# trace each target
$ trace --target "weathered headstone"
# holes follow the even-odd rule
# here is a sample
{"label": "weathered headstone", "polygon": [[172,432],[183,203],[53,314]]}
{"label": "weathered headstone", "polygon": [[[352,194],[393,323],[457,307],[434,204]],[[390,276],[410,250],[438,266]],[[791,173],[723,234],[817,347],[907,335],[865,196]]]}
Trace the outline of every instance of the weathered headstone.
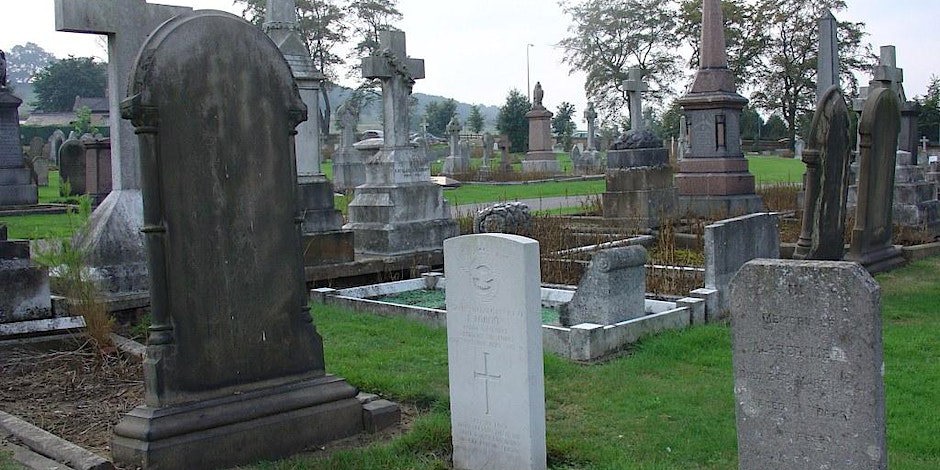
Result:
{"label": "weathered headstone", "polygon": [[365,165],[360,153],[354,147],[356,140],[356,133],[359,119],[358,110],[348,101],[337,108],[337,123],[341,131],[341,141],[339,149],[335,152],[332,159],[333,175],[333,183],[335,191],[345,191],[354,189],[358,185],[365,183]]}
{"label": "weathered headstone", "polygon": [[32,181],[31,172],[23,158],[23,153],[20,138],[19,119],[18,108],[23,101],[11,93],[6,82],[6,65],[4,52],[0,50],[0,74],[3,78],[0,82],[0,206],[29,205],[38,203],[38,188]]}
{"label": "weathered headstone", "polygon": [[730,296],[729,287],[734,276],[743,265],[752,259],[763,258],[775,259],[780,257],[779,226],[778,216],[773,213],[759,213],[720,221],[705,227],[704,245],[705,265],[705,288],[718,290],[718,308],[715,316],[710,312],[707,321],[712,322],[726,316],[730,308]]}
{"label": "weathered headstone", "polygon": [[527,235],[531,227],[532,217],[528,205],[521,202],[513,202],[497,203],[479,210],[474,216],[473,225],[474,233],[505,233],[521,235]]}
{"label": "weathered headstone", "polygon": [[480,177],[483,181],[489,179],[491,161],[495,143],[494,137],[488,132],[484,132],[482,138],[482,162],[479,171]]}
{"label": "weathered headstone", "polygon": [[145,403],[131,411],[114,428],[112,454],[117,463],[158,468],[217,468],[284,456],[316,444],[357,433],[363,427],[363,409],[356,398],[356,389],[341,379],[325,374],[322,344],[308,310],[301,258],[301,227],[292,133],[307,114],[288,67],[276,47],[259,29],[239,17],[219,11],[201,11],[165,22],[145,41],[130,80],[133,85],[121,108],[138,130],[142,158],[144,224],[151,279],[151,322],[144,365]]}
{"label": "weathered headstone", "polygon": [[756,260],[746,264],[732,282],[732,338],[739,463],[740,469],[887,469],[886,429],[881,326],[880,288],[870,275],[855,263],[820,261]]}
{"label": "weathered headstone", "polygon": [[512,168],[509,156],[511,145],[508,135],[503,134],[499,136],[497,145],[498,145],[500,152],[500,172],[504,173],[511,172]]}
{"label": "weathered headstone", "polygon": [[688,121],[689,148],[679,163],[679,172],[675,178],[680,204],[680,211],[708,217],[718,214],[734,215],[758,212],[763,208],[762,199],[756,194],[754,178],[748,171],[748,163],[741,148],[740,123],[741,110],[748,100],[737,93],[734,77],[728,67],[723,18],[719,0],[703,0],[703,17],[700,54],[700,65],[689,93],[678,100]]}
{"label": "weathered headstone", "polygon": [[49,185],[49,174],[51,162],[40,154],[40,156],[35,157],[32,162],[34,172],[37,178],[36,182],[38,186],[44,187]]}
{"label": "weathered headstone", "polygon": [[60,192],[62,196],[73,196],[86,194],[86,183],[85,178],[86,170],[85,149],[82,141],[76,138],[70,138],[63,143],[60,148],[58,158],[59,164]]}
{"label": "weathered headstone", "polygon": [[460,135],[462,128],[458,116],[454,115],[446,127],[450,151],[450,155],[445,160],[442,172],[445,175],[451,176],[458,173],[465,173],[469,168],[469,159],[464,158]]}
{"label": "weathered headstone", "polygon": [[560,169],[553,148],[553,142],[551,128],[551,119],[553,114],[543,106],[544,92],[541,85],[538,81],[533,89],[533,103],[532,108],[526,115],[529,126],[529,149],[522,164],[524,173],[558,173]]}
{"label": "weathered headstone", "polygon": [[446,291],[450,396],[454,467],[463,470],[502,469],[546,469],[545,408],[541,320],[539,246],[537,241],[515,235],[497,234],[458,236],[445,241],[445,265],[448,287]]}
{"label": "weathered headstone", "polygon": [[35,136],[31,139],[27,155],[32,158],[36,158],[43,155],[43,149],[45,142],[41,137]]}
{"label": "weathered headstone", "polygon": [[7,240],[7,227],[0,224],[0,325],[51,318],[52,310],[48,269],[37,266],[30,258],[30,245],[28,240]]}
{"label": "weathered headstone", "polygon": [[851,244],[846,260],[859,262],[872,272],[878,272],[892,268],[905,262],[900,249],[892,245],[893,218],[893,206],[898,129],[900,125],[900,105],[897,93],[889,87],[878,85],[882,83],[874,80],[858,125],[860,137],[859,173],[858,178],[858,202]]}
{"label": "weathered headstone", "polygon": [[380,152],[366,162],[366,183],[357,187],[354,198],[349,205],[349,223],[343,228],[355,231],[356,254],[383,256],[411,255],[416,253],[442,250],[444,239],[457,235],[459,231],[456,223],[452,218],[440,186],[430,182],[430,170],[426,157],[409,140],[409,101],[415,81],[424,77],[424,61],[407,57],[405,33],[398,31],[381,31],[380,36],[380,53],[362,60],[363,77],[381,80],[383,92],[384,143]]}
{"label": "weathered headstone", "polygon": [[809,148],[803,155],[806,171],[802,229],[793,258],[819,260],[841,260],[844,254],[844,240],[847,194],[849,183],[850,145],[848,108],[840,89],[834,85],[819,99],[809,135]]}
{"label": "weathered headstone", "polygon": [[56,31],[106,35],[108,40],[108,78],[110,133],[112,153],[112,191],[103,203],[97,207],[88,222],[88,230],[82,232],[75,241],[80,248],[88,253],[87,260],[105,296],[119,298],[126,302],[137,297],[142,306],[148,296],[147,264],[142,235],[143,221],[141,195],[140,158],[133,126],[120,118],[120,103],[128,87],[127,80],[140,47],[151,32],[162,23],[175,16],[191,12],[192,8],[148,3],[144,0],[54,0]]}
{"label": "weathered headstone", "polygon": [[645,264],[648,258],[646,249],[641,246],[629,246],[604,250],[595,253],[571,301],[563,305],[560,315],[560,321],[563,326],[572,326],[584,323],[589,323],[605,326],[645,316],[645,291],[646,283]]}
{"label": "weathered headstone", "polygon": [[110,138],[86,136],[81,141],[84,148],[85,172],[84,176],[85,182],[83,187],[90,198],[93,205],[100,205],[111,192],[113,181],[111,173],[111,162],[112,158]]}
{"label": "weathered headstone", "polygon": [[64,142],[66,138],[65,134],[60,130],[56,129],[50,136],[48,140],[49,150],[47,155],[50,161],[57,165],[59,164],[58,159],[58,153],[61,146]]}

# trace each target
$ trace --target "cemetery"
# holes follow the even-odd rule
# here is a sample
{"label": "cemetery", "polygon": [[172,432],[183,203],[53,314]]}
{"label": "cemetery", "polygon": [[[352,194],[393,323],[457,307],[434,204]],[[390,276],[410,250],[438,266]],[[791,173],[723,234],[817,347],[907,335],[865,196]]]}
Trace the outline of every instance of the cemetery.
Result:
{"label": "cemetery", "polygon": [[686,87],[674,97],[673,125],[659,114],[666,106],[657,70],[629,64],[616,71],[617,99],[588,93],[584,134],[557,124],[575,109],[559,105],[549,77],[534,77],[525,94],[512,90],[499,118],[521,103],[513,126],[486,127],[478,109],[421,115],[416,97],[433,66],[415,54],[408,32],[389,24],[373,30],[375,43],[354,57],[353,75],[364,85],[344,95],[331,95],[336,77],[312,51],[303,7],[293,0],[241,1],[243,13],[125,0],[54,0],[54,31],[103,37],[107,45],[106,122],[96,128],[85,110],[75,111],[74,128],[32,127],[19,117],[24,101],[7,78],[11,57],[0,51],[0,469],[346,468],[351,469],[814,468],[843,469],[940,468],[940,362],[940,170],[928,137],[920,138],[921,101],[906,94],[898,49],[882,45],[859,87],[845,78],[837,18],[825,6],[812,11],[814,105],[785,143],[745,139],[755,100],[736,72],[738,51],[719,0],[693,0],[696,54]]}

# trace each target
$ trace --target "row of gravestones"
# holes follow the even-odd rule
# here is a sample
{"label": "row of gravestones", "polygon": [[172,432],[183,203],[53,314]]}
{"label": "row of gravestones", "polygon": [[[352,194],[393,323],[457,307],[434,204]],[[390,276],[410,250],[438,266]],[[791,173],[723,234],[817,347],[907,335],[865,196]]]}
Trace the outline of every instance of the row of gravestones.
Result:
{"label": "row of gravestones", "polygon": [[[731,281],[731,295],[734,383],[740,468],[804,469],[809,468],[887,468],[879,286],[859,264],[848,262],[776,260],[760,259],[748,262]],[[537,241],[515,235],[483,234],[445,240],[446,297],[450,402],[454,468],[473,470],[493,468],[546,469],[545,406],[541,324],[539,249]]]}

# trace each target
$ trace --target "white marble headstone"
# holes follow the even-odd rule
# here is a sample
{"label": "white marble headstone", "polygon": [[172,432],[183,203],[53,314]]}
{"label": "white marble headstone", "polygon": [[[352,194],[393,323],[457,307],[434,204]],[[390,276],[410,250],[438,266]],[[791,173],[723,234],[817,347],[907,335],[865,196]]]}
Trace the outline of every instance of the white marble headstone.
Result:
{"label": "white marble headstone", "polygon": [[450,392],[454,467],[459,470],[508,469],[546,469],[544,384],[541,321],[539,246],[535,240],[509,234],[480,234],[452,238],[444,241]]}

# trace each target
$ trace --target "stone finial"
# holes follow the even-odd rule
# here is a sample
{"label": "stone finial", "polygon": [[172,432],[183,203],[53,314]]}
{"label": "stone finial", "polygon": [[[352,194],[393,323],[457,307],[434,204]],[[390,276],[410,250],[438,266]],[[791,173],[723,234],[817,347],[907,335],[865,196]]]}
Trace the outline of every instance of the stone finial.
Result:
{"label": "stone finial", "polygon": [[533,90],[533,108],[544,108],[543,101],[544,95],[544,91],[540,83],[541,82],[537,82]]}

